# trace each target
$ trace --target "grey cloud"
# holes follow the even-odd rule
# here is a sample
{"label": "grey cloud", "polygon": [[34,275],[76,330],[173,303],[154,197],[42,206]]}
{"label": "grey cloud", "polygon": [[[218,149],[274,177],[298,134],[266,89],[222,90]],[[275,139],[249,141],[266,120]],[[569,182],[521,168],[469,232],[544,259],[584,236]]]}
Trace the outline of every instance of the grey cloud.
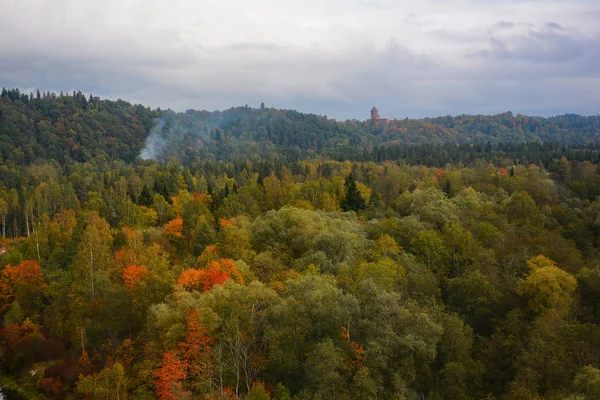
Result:
{"label": "grey cloud", "polygon": [[567,30],[564,27],[557,23],[553,22],[549,22],[546,24],[546,28],[550,30],[565,31]]}
{"label": "grey cloud", "polygon": [[493,31],[494,30],[507,29],[512,28],[516,25],[514,22],[500,21],[496,23],[492,26]]}
{"label": "grey cloud", "polygon": [[[375,103],[385,117],[414,117],[469,113],[495,113],[509,110],[546,115],[565,112],[596,113],[600,95],[590,88],[599,87],[600,37],[577,32],[559,15],[535,23],[505,15],[489,15],[487,20],[463,27],[445,23],[423,9],[412,8],[404,11],[400,5],[385,1],[380,4],[365,1],[354,10],[355,2],[340,10],[359,20],[365,7],[384,7],[378,21],[340,27],[334,24],[324,26],[327,19],[302,21],[283,38],[280,32],[231,35],[225,40],[218,37],[219,22],[207,27],[199,23],[180,27],[172,23],[174,16],[153,15],[150,6],[129,29],[124,25],[112,26],[108,13],[102,16],[102,22],[85,29],[64,20],[69,29],[53,24],[41,33],[22,24],[22,15],[9,25],[1,24],[11,18],[0,17],[0,85],[60,90],[78,89],[98,95],[179,110],[190,108],[211,110],[246,104],[258,106],[262,100],[268,105],[324,114],[340,119],[368,117],[368,111]],[[318,33],[305,40],[293,32],[311,23],[316,27],[305,31]],[[451,0],[458,10],[470,1]],[[426,1],[430,7],[439,0]],[[251,26],[259,30],[260,23]]]}
{"label": "grey cloud", "polygon": [[577,39],[568,35],[551,31],[536,31],[532,30],[526,35],[513,36],[507,39],[502,39],[495,37],[490,38],[491,49],[481,52],[482,55],[498,58],[524,60],[536,62],[558,62],[558,63],[581,58],[598,47],[599,42],[597,38],[591,39]]}
{"label": "grey cloud", "polygon": [[[559,63],[553,54],[525,54],[526,44],[531,38],[510,43],[517,49],[507,55],[505,50],[473,59],[473,67],[444,65],[443,60],[415,55],[402,60],[403,68],[390,68],[389,58],[399,53],[409,54],[409,50],[385,52],[376,56],[376,61],[353,77],[355,84],[344,88],[354,98],[360,99],[360,95],[371,94],[360,101],[361,106],[365,111],[368,104],[388,104],[388,109],[378,106],[384,115],[391,117],[441,115],[461,113],[497,113],[509,110],[536,115],[550,115],[568,112],[579,112],[585,114],[597,114],[600,96],[595,88],[600,87],[598,68],[600,58],[592,39],[557,38],[547,33],[534,35],[535,40],[551,41],[552,45],[545,51],[565,52],[571,56],[566,58],[567,62]],[[566,42],[576,50],[564,47]],[[502,46],[508,47],[503,41]]]}

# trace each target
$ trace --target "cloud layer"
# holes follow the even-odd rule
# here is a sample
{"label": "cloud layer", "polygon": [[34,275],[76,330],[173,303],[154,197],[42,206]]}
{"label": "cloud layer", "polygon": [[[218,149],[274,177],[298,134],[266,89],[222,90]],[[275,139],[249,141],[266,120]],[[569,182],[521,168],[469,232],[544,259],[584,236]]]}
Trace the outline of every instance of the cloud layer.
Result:
{"label": "cloud layer", "polygon": [[376,104],[384,116],[401,118],[468,113],[496,113],[510,110],[527,114],[550,115],[571,112],[598,115],[600,100],[600,5],[594,0],[557,1],[551,0],[426,0],[418,2],[391,0],[306,0],[302,2],[275,0],[236,1],[150,0],[106,0],[102,2],[83,0],[3,0],[0,24],[0,85],[45,90],[81,90],[99,95],[173,109],[220,109],[246,104],[257,107],[263,100],[267,105],[329,115],[339,119],[366,119],[371,106]]}

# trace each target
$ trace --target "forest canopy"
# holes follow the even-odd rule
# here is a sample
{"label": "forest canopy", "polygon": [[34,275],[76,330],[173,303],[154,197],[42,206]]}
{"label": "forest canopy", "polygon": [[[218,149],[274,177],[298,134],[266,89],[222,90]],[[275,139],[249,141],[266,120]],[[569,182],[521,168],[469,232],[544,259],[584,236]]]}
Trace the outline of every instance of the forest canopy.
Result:
{"label": "forest canopy", "polygon": [[22,94],[17,90],[3,90],[0,100],[0,384],[31,398],[210,399],[571,399],[596,399],[600,394],[600,196],[598,117],[565,116],[548,119],[509,114],[392,121],[385,127],[357,121],[341,122],[291,111],[242,107],[220,112],[170,112],[82,95]]}

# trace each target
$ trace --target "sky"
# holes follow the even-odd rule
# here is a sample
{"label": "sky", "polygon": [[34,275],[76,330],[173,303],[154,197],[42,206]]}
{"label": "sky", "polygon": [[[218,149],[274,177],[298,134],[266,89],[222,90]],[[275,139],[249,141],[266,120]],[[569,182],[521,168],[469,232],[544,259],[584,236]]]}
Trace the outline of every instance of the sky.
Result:
{"label": "sky", "polygon": [[600,110],[600,0],[294,0],[242,0],[0,0],[0,86],[25,90],[64,91],[80,90],[97,96],[181,111],[188,109],[219,110],[241,105],[289,108],[339,119],[369,119],[371,106],[377,106],[383,118],[414,118],[464,114],[494,114],[509,111],[531,115],[549,116],[567,113],[598,115]]}

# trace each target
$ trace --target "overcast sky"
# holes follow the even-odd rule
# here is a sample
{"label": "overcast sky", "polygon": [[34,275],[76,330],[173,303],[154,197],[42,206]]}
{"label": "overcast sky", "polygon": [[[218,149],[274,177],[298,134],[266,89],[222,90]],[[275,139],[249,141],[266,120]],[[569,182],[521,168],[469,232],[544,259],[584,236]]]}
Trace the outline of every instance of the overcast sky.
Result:
{"label": "overcast sky", "polygon": [[215,110],[246,104],[256,107],[263,101],[269,106],[317,113],[340,119],[368,119],[370,108],[376,104],[382,117],[398,118],[481,113],[488,114],[510,111],[545,116],[574,112],[593,116],[600,113],[600,0],[300,0],[142,0],[0,0],[0,86],[59,91],[81,90],[96,95],[182,111],[189,108]]}

